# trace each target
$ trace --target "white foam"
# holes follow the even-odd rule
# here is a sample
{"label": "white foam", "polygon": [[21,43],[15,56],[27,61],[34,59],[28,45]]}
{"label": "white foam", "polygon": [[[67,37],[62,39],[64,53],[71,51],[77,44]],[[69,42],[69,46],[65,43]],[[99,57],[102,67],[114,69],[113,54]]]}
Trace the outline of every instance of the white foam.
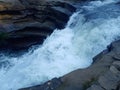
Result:
{"label": "white foam", "polygon": [[95,8],[103,6],[107,4],[116,3],[120,1],[118,0],[97,0],[93,1],[89,2],[90,3],[82,7],[86,9],[87,8],[89,10],[93,10]]}
{"label": "white foam", "polygon": [[15,58],[10,58],[3,56],[2,60],[6,61],[10,61],[12,66],[10,69],[2,68],[0,71],[0,89],[3,90],[16,90],[20,88],[34,85],[42,83],[46,81],[55,77],[59,77],[72,71],[79,68],[84,68],[89,66],[92,62],[92,58],[97,54],[100,52],[117,37],[120,35],[120,29],[119,31],[120,25],[120,17],[112,19],[112,18],[108,20],[108,19],[105,20],[101,19],[97,19],[86,22],[85,21],[84,15],[83,15],[79,13],[75,13],[71,18],[68,23],[68,24],[65,29],[61,30],[55,30],[52,34],[52,35],[48,37],[45,41],[42,46],[39,46],[39,48],[35,50],[31,53],[26,54],[21,57]]}

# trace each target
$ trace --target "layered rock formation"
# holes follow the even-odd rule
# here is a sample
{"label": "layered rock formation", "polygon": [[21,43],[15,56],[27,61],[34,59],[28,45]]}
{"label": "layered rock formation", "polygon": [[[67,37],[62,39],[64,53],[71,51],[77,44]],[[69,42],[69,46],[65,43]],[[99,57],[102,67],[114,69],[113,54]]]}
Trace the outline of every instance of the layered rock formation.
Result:
{"label": "layered rock formation", "polygon": [[67,2],[47,0],[0,0],[0,48],[5,48],[19,49],[26,48],[32,45],[39,43],[39,44],[43,42],[43,40],[53,32],[53,30],[57,28],[60,29],[64,28],[66,24],[69,19],[70,15],[76,10],[75,7],[68,3]]}
{"label": "layered rock formation", "polygon": [[[102,52],[95,57],[93,58],[94,62],[91,66],[85,69],[80,69],[72,72],[64,76],[59,79],[55,80],[57,81],[57,84],[53,86],[52,85],[48,85],[48,82],[42,85],[38,86],[30,87],[31,88],[19,89],[22,90],[120,90],[120,46],[120,41],[116,41],[112,43],[107,48],[107,49]],[[51,79],[50,83],[54,83]],[[47,88],[47,87],[51,87],[52,88]],[[59,83],[60,82],[62,83]],[[42,88],[43,87],[45,88]]]}

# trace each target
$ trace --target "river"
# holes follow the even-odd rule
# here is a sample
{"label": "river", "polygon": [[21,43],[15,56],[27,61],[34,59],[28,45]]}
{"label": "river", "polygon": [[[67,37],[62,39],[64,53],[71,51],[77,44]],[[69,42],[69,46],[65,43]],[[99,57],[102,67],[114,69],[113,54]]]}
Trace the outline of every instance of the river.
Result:
{"label": "river", "polygon": [[42,45],[34,49],[34,46],[33,48],[29,50],[29,52],[19,57],[10,57],[3,54],[2,53],[0,59],[1,64],[3,62],[8,62],[6,63],[5,63],[5,67],[1,67],[0,70],[0,90],[16,90],[20,88],[36,85],[42,83],[55,77],[59,77],[64,75],[74,70],[81,68],[85,68],[91,65],[93,61],[92,58],[99,53],[105,49],[107,45],[108,45],[113,41],[119,39],[120,39],[120,4],[116,4],[119,0],[101,0],[96,1],[92,1],[87,3],[81,7],[81,9],[74,13],[70,18],[65,28],[62,30],[55,29],[53,33],[49,36],[47,38]]}

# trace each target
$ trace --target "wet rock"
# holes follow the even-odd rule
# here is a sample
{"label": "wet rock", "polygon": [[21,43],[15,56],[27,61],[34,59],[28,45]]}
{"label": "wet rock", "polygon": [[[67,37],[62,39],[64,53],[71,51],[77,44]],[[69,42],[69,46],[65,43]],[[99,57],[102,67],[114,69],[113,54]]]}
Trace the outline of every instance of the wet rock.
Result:
{"label": "wet rock", "polygon": [[104,73],[106,74],[100,77],[98,82],[99,82],[101,86],[105,88],[107,90],[115,90],[117,87],[118,83],[120,80],[120,75],[118,73],[117,75],[109,71],[106,73]]}
{"label": "wet rock", "polygon": [[62,82],[60,78],[53,78],[53,79],[41,85],[31,87],[22,89],[18,89],[21,90],[54,90],[60,85],[61,85]]}
{"label": "wet rock", "polygon": [[104,90],[101,86],[97,85],[92,85],[91,87],[86,90]]}
{"label": "wet rock", "polygon": [[116,73],[120,73],[117,69],[116,67],[112,66],[111,65],[110,70],[111,72]]}
{"label": "wet rock", "polygon": [[110,46],[112,47],[110,51],[106,53],[105,54],[103,50],[103,52],[99,54],[94,58],[95,60],[91,66],[87,68],[83,69],[79,69],[72,72],[60,78],[60,83],[59,80],[57,82],[55,78],[55,82],[53,82],[54,80],[49,81],[42,85],[37,86],[33,87],[35,86],[29,88],[23,89],[22,90],[54,90],[119,90],[120,86],[119,87],[120,83],[120,61],[112,57],[119,57],[120,50],[119,44],[120,46],[120,41],[118,40],[119,41],[112,42]]}
{"label": "wet rock", "polygon": [[8,37],[4,39],[3,38],[4,43],[0,41],[0,48],[3,48],[18,49],[16,50],[20,49],[27,48],[35,44],[41,44],[47,36],[49,36],[53,31],[53,30],[57,28],[60,29],[64,28],[64,27],[69,19],[69,18],[76,9],[74,6],[66,2],[62,1],[50,1],[44,0],[46,1],[40,0],[5,0],[7,1],[1,0],[0,3],[0,32],[5,33]]}
{"label": "wet rock", "polygon": [[120,61],[116,61],[114,62],[113,63],[113,64],[119,72],[120,70]]}

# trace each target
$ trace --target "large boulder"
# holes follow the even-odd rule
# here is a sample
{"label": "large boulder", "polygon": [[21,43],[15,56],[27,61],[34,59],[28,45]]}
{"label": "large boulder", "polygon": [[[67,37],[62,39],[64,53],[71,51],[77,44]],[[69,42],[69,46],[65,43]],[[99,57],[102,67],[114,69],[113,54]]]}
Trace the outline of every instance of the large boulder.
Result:
{"label": "large boulder", "polygon": [[73,12],[75,12],[76,8],[72,5],[66,2],[61,1],[43,0],[0,0],[0,48],[5,48],[19,49],[26,48],[30,46],[38,43],[42,43],[45,38],[53,32],[53,30],[57,28],[60,29],[64,28],[66,24]]}

